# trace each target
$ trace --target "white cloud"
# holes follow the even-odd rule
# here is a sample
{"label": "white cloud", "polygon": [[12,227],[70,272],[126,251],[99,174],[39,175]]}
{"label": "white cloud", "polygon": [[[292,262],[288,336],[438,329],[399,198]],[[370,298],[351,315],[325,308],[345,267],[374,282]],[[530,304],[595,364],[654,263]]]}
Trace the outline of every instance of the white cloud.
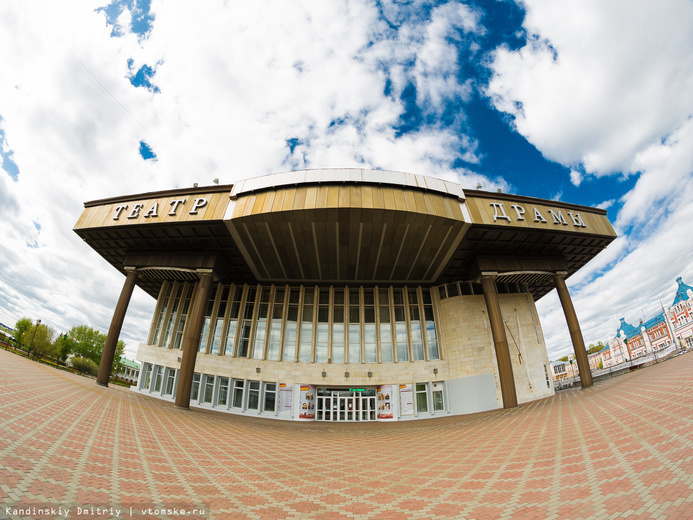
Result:
{"label": "white cloud", "polygon": [[[211,1],[201,10],[183,2],[155,1],[150,5],[156,21],[145,39],[129,31],[132,15],[125,9],[118,18],[121,36],[113,38],[100,4],[7,1],[0,3],[0,109],[5,141],[20,172],[16,182],[0,171],[0,235],[4,237],[0,255],[0,321],[11,324],[23,315],[38,318],[62,331],[82,322],[106,331],[124,278],[112,269],[71,231],[87,200],[211,182],[217,176],[223,184],[251,175],[309,167],[350,166],[377,167],[440,175],[475,184],[482,176],[449,166],[458,156],[475,162],[476,143],[456,127],[425,126],[399,136],[395,129],[406,107],[399,97],[408,83],[416,85],[417,97],[440,112],[447,98],[469,92],[469,82],[457,79],[457,45],[467,33],[478,33],[477,14],[460,4],[438,7],[425,20],[415,8],[400,18],[398,31],[384,22],[375,6],[368,1],[278,3],[261,1],[245,4]],[[136,290],[121,335],[127,341],[130,355],[146,335],[154,303],[149,297]],[[151,82],[161,91],[157,94],[133,86],[128,78],[144,64],[155,69]],[[143,161],[138,152],[140,141],[145,141],[157,156],[157,161]],[[293,155],[286,139],[298,139]]]}
{"label": "white cloud", "polygon": [[[62,331],[84,322],[106,331],[124,279],[71,232],[86,200],[211,182],[217,176],[223,184],[250,175],[310,167],[377,167],[441,176],[473,189],[480,182],[486,190],[508,189],[507,182],[449,166],[457,159],[478,163],[477,142],[465,133],[464,113],[459,112],[453,125],[428,125],[400,135],[396,129],[407,107],[400,97],[407,85],[416,86],[416,98],[429,113],[440,114],[451,96],[467,97],[476,84],[459,76],[459,55],[478,53],[474,38],[484,32],[478,13],[457,2],[437,7],[423,19],[423,2],[381,4],[390,26],[369,1],[275,3],[262,1],[245,4],[211,1],[201,10],[182,2],[153,1],[154,26],[146,39],[127,31],[113,39],[104,14],[79,2],[0,1],[0,114],[5,138],[2,148],[11,150],[20,173],[17,181],[0,171],[0,321],[10,324],[23,315],[39,318]],[[498,107],[514,115],[517,129],[547,157],[584,174],[572,176],[573,184],[582,188],[595,176],[616,172],[639,176],[634,189],[624,197],[615,226],[623,236],[569,281],[588,343],[614,330],[622,313],[634,313],[644,300],[650,313],[654,296],[671,289],[676,275],[692,281],[689,206],[691,185],[693,44],[691,2],[630,3],[572,2],[559,4],[528,0],[527,32],[538,36],[522,51],[498,50],[492,63],[495,75],[488,89]],[[147,334],[154,301],[136,290],[122,332],[130,353]],[[538,303],[551,353],[570,347],[563,316],[552,295]],[[152,66],[158,94],[131,85],[127,77],[144,65]],[[143,161],[138,152],[140,141],[147,141],[159,160]],[[118,21],[124,28],[130,25],[130,14],[124,10]],[[609,207],[619,195],[608,193],[602,206]],[[286,140],[297,139],[292,154]]]}
{"label": "white cloud", "polygon": [[[621,236],[568,281],[581,324],[586,343],[606,342],[615,332],[621,316],[634,325],[645,315],[648,319],[661,311],[660,300],[666,305],[671,304],[676,289],[675,279],[680,276],[690,283],[693,279],[693,240],[693,206],[689,202],[693,197],[693,124],[691,120],[678,132],[659,147],[649,148],[635,158],[642,168],[642,172],[635,186],[624,198],[624,204],[615,223],[615,227]],[[551,357],[555,358],[572,350],[566,331],[565,322],[554,292],[537,303]]]}
{"label": "white cloud", "polygon": [[584,177],[582,173],[576,170],[571,170],[570,175],[570,179],[572,184],[578,187],[579,187]]}
{"label": "white cloud", "polygon": [[[544,156],[571,168],[571,184],[582,187],[595,177],[612,174],[638,176],[634,188],[620,198],[621,207],[613,223],[620,238],[568,281],[587,343],[607,340],[614,332],[622,316],[636,323],[644,311],[647,315],[657,313],[659,296],[673,297],[676,276],[693,279],[693,243],[685,238],[693,235],[693,221],[689,202],[693,193],[693,98],[690,94],[693,81],[693,4],[683,0],[622,2],[527,0],[524,27],[529,36],[527,45],[516,51],[501,47],[493,54],[491,65],[493,76],[487,91],[497,108],[513,116],[516,129],[541,151]],[[572,350],[562,312],[554,292],[538,303],[551,358]],[[612,207],[617,200],[612,195],[599,206]]]}
{"label": "white cloud", "polygon": [[687,0],[668,0],[654,3],[646,0],[603,2],[598,0],[558,2],[547,0],[527,0],[524,27],[531,37],[528,44],[517,52],[502,47],[495,52],[491,67],[495,74],[487,90],[497,108],[514,116],[516,128],[548,158],[565,165],[584,164],[585,171],[596,175],[631,171],[633,158],[638,152],[679,128],[693,112],[693,30],[693,4]]}

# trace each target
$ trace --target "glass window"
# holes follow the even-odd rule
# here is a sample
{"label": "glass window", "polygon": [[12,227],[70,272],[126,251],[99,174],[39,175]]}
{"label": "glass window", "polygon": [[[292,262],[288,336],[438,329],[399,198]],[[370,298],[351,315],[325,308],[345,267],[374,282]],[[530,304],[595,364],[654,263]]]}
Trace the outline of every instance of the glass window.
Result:
{"label": "glass window", "polygon": [[359,289],[350,289],[348,298],[349,304],[349,309],[348,318],[349,322],[348,333],[348,352],[347,354],[349,363],[361,363],[361,338],[360,299]]}
{"label": "glass window", "polygon": [[276,383],[265,383],[264,400],[264,406],[263,410],[266,412],[274,412],[276,408]]}
{"label": "glass window", "polygon": [[243,320],[241,331],[241,335],[239,343],[238,357],[247,357],[250,338],[252,327],[252,320]]}
{"label": "glass window", "polygon": [[279,353],[281,338],[281,320],[277,321],[273,321],[270,327],[268,351],[267,359],[275,361],[279,359]]}
{"label": "glass window", "polygon": [[433,321],[426,321],[426,332],[429,354],[429,360],[434,360],[439,359],[439,353],[435,325]]}
{"label": "glass window", "polygon": [[349,337],[348,362],[351,363],[361,363],[361,327],[359,323],[350,323],[348,331]]}
{"label": "glass window", "polygon": [[427,385],[424,383],[416,383],[416,396],[417,412],[428,412],[427,393]]}
{"label": "glass window", "polygon": [[414,360],[424,360],[423,338],[422,336],[421,323],[418,321],[414,322],[411,322],[411,329],[413,352],[414,356]]}
{"label": "glass window", "polygon": [[389,302],[389,291],[385,289],[378,290],[380,303],[379,307],[380,337],[381,361],[384,362],[393,362],[393,349],[391,321]]}
{"label": "glass window", "polygon": [[365,362],[369,363],[373,363],[377,362],[377,338],[375,312],[374,293],[373,289],[364,289],[364,336]]}
{"label": "glass window", "polygon": [[264,348],[269,310],[269,304],[271,291],[271,287],[263,287],[261,290],[259,307],[252,356],[255,359],[263,359],[264,355]]}
{"label": "glass window", "polygon": [[436,382],[432,384],[432,393],[433,411],[444,411],[443,388],[443,382]]}
{"label": "glass window", "polygon": [[[462,296],[463,295],[472,295],[473,293],[470,282],[460,282],[459,284]],[[426,293],[426,290],[424,290],[424,293]]]}
{"label": "glass window", "polygon": [[203,324],[198,349],[199,352],[206,352],[207,338],[208,338],[212,315],[215,299],[215,291],[211,291],[210,299],[208,300],[207,305],[205,312]]}
{"label": "glass window", "polygon": [[257,410],[259,403],[260,381],[249,381],[248,388],[248,402],[247,409],[252,410]]}
{"label": "glass window", "polygon": [[[431,296],[428,290],[424,289],[422,293],[422,300],[424,308],[424,318],[426,341],[428,348],[428,352],[429,360],[435,360],[439,359],[439,352],[436,331],[435,327],[433,307],[432,303]],[[469,287],[470,283],[463,283],[464,286]]]}
{"label": "glass window", "polygon": [[[294,321],[287,321],[285,330],[284,341],[284,348],[282,358],[283,361],[294,361],[295,357],[295,351],[297,335],[297,323]],[[289,317],[291,317],[293,312],[289,308]]]}
{"label": "glass window", "polygon": [[312,329],[313,331],[312,323],[303,322],[301,325],[300,348],[299,361],[309,362],[311,361],[312,339]]}
{"label": "glass window", "polygon": [[245,382],[246,381],[238,379],[234,381],[233,399],[232,406],[236,408],[242,408],[243,402],[243,397]]}
{"label": "glass window", "polygon": [[168,306],[170,296],[172,288],[172,285],[169,285],[166,290],[163,297],[163,303],[161,307],[161,310],[157,318],[155,330],[152,342],[153,345],[158,345],[159,341],[160,333],[162,328],[163,322]]}
{"label": "glass window", "polygon": [[180,303],[183,288],[182,284],[178,286],[171,313],[169,319],[167,323],[163,341],[162,346],[167,347],[169,343],[173,327],[176,317]]}
{"label": "glass window", "polygon": [[337,363],[345,363],[344,334],[345,335],[344,323],[333,323],[332,346],[332,362]]}
{"label": "glass window", "polygon": [[175,378],[175,369],[169,368],[168,367],[166,375],[166,381],[164,386],[164,390],[163,395],[172,395],[174,386]]}
{"label": "glass window", "polygon": [[180,319],[178,325],[175,338],[173,347],[178,349],[182,348],[182,340],[190,304],[193,291],[193,288],[186,283],[185,291],[186,295],[182,306]]}
{"label": "glass window", "polygon": [[406,321],[406,315],[402,290],[396,289],[393,294],[394,298],[395,339],[397,350],[398,362],[409,361],[408,335]]}
{"label": "glass window", "polygon": [[409,289],[408,292],[409,304],[410,320],[412,347],[414,359],[417,361],[425,359],[424,354],[424,350],[420,311],[418,303],[418,295],[416,289]]}
{"label": "glass window", "polygon": [[406,323],[401,323],[396,323],[396,338],[398,358],[400,362],[409,360],[409,353],[407,339],[407,332]]}
{"label": "glass window", "polygon": [[287,361],[294,361],[295,357],[296,349],[297,330],[300,290],[299,288],[289,288],[289,304],[287,312],[287,318],[285,328],[282,360]]}
{"label": "glass window", "polygon": [[233,355],[233,350],[235,343],[235,339],[240,311],[240,307],[242,294],[242,287],[234,287],[234,295],[229,297],[232,299],[229,315],[229,321],[227,333],[225,341],[225,355]]}
{"label": "glass window", "polygon": [[344,290],[341,288],[334,289],[333,300],[333,318],[332,341],[332,362],[337,363],[343,363],[346,361],[345,356],[345,349],[344,306]]}
{"label": "glass window", "polygon": [[149,389],[151,382],[151,376],[153,367],[151,364],[145,363],[144,368],[143,378],[143,382],[141,388],[145,389]]}
{"label": "glass window", "polygon": [[381,358],[382,362],[393,362],[392,332],[391,325],[389,322],[385,323],[381,322],[380,327],[381,351]]}
{"label": "glass window", "polygon": [[191,401],[198,401],[199,397],[199,389],[201,377],[201,374],[197,373],[195,373],[193,377],[193,379],[191,389]]}
{"label": "glass window", "polygon": [[327,362],[328,357],[329,329],[329,323],[318,323],[316,333],[316,362]]}
{"label": "glass window", "polygon": [[214,383],[215,376],[211,375],[205,375],[205,381],[203,398],[203,402],[211,404],[213,399]]}
{"label": "glass window", "polygon": [[217,400],[217,405],[226,406],[228,398],[229,382],[229,377],[219,377],[219,392]]}
{"label": "glass window", "polygon": [[275,297],[272,311],[271,322],[269,330],[269,335],[267,359],[272,360],[278,360],[279,356],[281,337],[281,331],[283,315],[285,292],[283,288],[277,288],[275,292]]}
{"label": "glass window", "polygon": [[266,319],[261,320],[263,321],[258,320],[256,327],[252,357],[256,359],[263,359],[263,354],[266,329]]}
{"label": "glass window", "polygon": [[329,289],[322,289],[319,291],[318,314],[318,320],[316,334],[316,362],[328,362],[329,331],[329,303],[330,293]]}
{"label": "glass window", "polygon": [[239,342],[238,357],[247,357],[250,345],[250,336],[252,329],[252,320],[257,289],[253,286],[248,288],[241,327],[241,336]]}
{"label": "glass window", "polygon": [[213,324],[213,329],[211,353],[214,354],[218,354],[220,347],[222,337],[223,325],[229,294],[230,286],[222,286],[222,294],[218,309]]}
{"label": "glass window", "polygon": [[300,334],[299,361],[310,362],[312,359],[312,354],[313,312],[314,292],[312,286],[304,289],[304,298],[302,312],[302,318]]}
{"label": "glass window", "polygon": [[155,366],[154,371],[154,390],[152,391],[159,392],[161,389],[161,385],[163,377],[163,367],[159,366]]}

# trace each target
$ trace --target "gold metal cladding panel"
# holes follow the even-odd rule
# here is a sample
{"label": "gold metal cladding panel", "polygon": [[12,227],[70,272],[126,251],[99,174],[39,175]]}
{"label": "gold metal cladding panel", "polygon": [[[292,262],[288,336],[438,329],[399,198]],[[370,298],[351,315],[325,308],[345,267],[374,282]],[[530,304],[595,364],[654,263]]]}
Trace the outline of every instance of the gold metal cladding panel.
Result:
{"label": "gold metal cladding panel", "polygon": [[128,226],[142,224],[165,223],[211,220],[222,220],[228,204],[228,192],[218,192],[216,193],[202,193],[177,197],[171,196],[156,198],[109,203],[85,208],[77,222],[74,229],[83,229],[109,227]]}
{"label": "gold metal cladding panel", "polygon": [[[285,212],[256,215],[234,219],[233,223],[246,247],[248,259],[261,279],[273,280],[352,281],[383,281],[430,280],[454,238],[463,226],[462,222],[423,214],[391,212],[380,209],[321,209],[314,210],[315,220],[300,219],[308,212]],[[394,214],[394,220],[388,223],[379,217],[383,215]]]}
{"label": "gold metal cladding panel", "polygon": [[465,222],[458,200],[437,193],[390,186],[323,185],[290,187],[262,193],[252,193],[239,197],[232,212],[231,223],[239,232],[246,246],[247,258],[261,278],[268,279],[342,281],[383,281],[430,280],[443,258],[442,249],[451,246],[450,239],[456,236]]}
{"label": "gold metal cladding panel", "polygon": [[433,192],[424,192],[412,189],[383,186],[358,186],[327,185],[323,186],[310,186],[279,189],[272,192],[253,193],[239,197],[232,214],[232,219],[280,211],[302,210],[307,211],[332,208],[360,208],[366,210],[391,210],[409,213],[426,214],[460,221],[464,220],[459,204],[456,200]]}
{"label": "gold metal cladding panel", "polygon": [[563,204],[559,202],[551,205],[547,204],[537,203],[529,199],[518,200],[498,198],[476,197],[472,194],[467,196],[466,202],[473,224],[495,225],[501,227],[511,227],[591,234],[615,237],[616,234],[607,217],[603,212],[589,208]]}

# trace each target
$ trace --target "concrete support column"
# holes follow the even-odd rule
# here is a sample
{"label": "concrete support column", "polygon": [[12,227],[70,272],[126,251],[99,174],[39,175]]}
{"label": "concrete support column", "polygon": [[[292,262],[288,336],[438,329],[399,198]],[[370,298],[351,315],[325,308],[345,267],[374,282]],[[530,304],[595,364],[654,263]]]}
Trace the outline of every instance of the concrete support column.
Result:
{"label": "concrete support column", "polygon": [[124,319],[139,272],[132,268],[126,268],[127,272],[127,276],[114,312],[105,343],[100,362],[96,383],[107,388],[108,384],[117,344]]}
{"label": "concrete support column", "polygon": [[583,337],[571,298],[565,282],[565,274],[559,273],[554,278],[555,284],[562,307],[565,315],[574,349],[575,356],[577,363],[582,387],[585,388],[592,385],[593,381]]}
{"label": "concrete support column", "polygon": [[191,389],[198,347],[204,319],[205,310],[211,291],[213,278],[211,271],[199,273],[200,278],[197,291],[189,313],[182,344],[183,351],[178,380],[175,402],[176,407],[189,409]]}
{"label": "concrete support column", "polygon": [[515,384],[505,328],[499,303],[497,293],[495,282],[495,276],[491,275],[482,275],[481,280],[483,290],[493,337],[499,374],[504,409],[514,408],[518,406]]}

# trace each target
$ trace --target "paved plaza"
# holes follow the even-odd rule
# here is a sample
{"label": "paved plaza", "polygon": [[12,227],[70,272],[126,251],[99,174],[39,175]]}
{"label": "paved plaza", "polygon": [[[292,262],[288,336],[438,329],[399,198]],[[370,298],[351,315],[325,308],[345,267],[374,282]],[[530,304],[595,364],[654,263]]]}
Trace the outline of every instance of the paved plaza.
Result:
{"label": "paved plaza", "polygon": [[301,423],[248,418],[201,410],[179,411],[170,403],[149,398],[119,387],[101,388],[92,379],[71,375],[0,350],[0,518],[77,518],[352,519],[545,518],[591,519],[638,518],[674,519],[693,518],[693,353],[599,383],[586,390],[572,390],[511,410],[412,422],[347,424]]}

